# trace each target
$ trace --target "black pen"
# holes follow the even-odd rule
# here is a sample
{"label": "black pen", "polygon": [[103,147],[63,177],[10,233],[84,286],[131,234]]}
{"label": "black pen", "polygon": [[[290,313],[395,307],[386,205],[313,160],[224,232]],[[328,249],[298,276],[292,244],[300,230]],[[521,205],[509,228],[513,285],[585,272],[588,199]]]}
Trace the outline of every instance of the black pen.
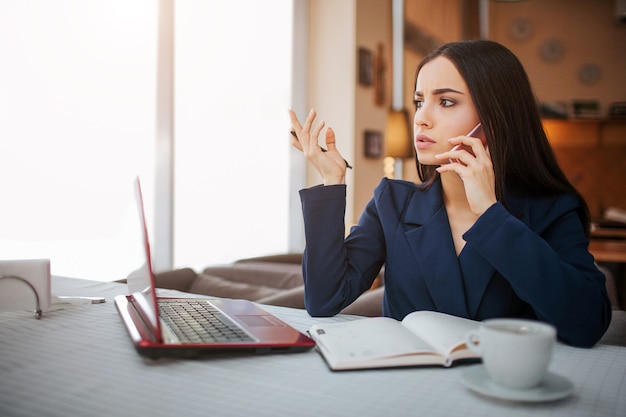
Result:
{"label": "black pen", "polygon": [[[290,131],[290,132],[292,136],[299,140],[295,131],[293,130]],[[352,169],[353,167],[344,159],[345,164],[348,169]],[[327,148],[326,150],[325,148],[320,146],[322,152],[327,152]]]}

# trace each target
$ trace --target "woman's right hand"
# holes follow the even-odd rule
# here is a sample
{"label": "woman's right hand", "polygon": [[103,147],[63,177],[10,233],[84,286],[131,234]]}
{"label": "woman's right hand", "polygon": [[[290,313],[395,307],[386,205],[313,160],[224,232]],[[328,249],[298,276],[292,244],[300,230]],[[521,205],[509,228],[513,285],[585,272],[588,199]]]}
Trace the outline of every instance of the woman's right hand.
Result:
{"label": "woman's right hand", "polygon": [[334,131],[329,127],[325,133],[325,138],[327,151],[320,147],[318,140],[320,134],[325,125],[324,121],[319,122],[312,131],[312,127],[316,114],[315,110],[311,110],[303,125],[301,125],[294,111],[289,110],[291,120],[295,136],[292,141],[293,146],[302,151],[307,160],[311,162],[323,178],[324,185],[344,184],[346,169],[348,164],[340,154],[336,148]]}

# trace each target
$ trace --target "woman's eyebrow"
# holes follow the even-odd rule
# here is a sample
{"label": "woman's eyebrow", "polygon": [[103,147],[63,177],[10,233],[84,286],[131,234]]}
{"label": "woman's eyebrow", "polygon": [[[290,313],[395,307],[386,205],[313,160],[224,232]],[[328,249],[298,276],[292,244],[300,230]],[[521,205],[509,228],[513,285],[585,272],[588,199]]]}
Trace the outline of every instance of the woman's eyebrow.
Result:
{"label": "woman's eyebrow", "polygon": [[[435,95],[439,95],[449,93],[465,94],[457,90],[450,88],[440,88],[442,89],[437,89],[433,90],[432,94]],[[419,97],[423,97],[423,92],[419,91],[415,91],[414,96]]]}

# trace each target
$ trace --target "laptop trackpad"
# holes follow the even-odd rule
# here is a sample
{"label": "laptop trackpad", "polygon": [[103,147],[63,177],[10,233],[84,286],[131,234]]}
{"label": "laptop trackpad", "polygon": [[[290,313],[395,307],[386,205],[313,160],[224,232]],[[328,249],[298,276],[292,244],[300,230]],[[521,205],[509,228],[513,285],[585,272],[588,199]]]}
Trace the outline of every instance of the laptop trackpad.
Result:
{"label": "laptop trackpad", "polygon": [[244,323],[246,325],[250,327],[263,327],[284,326],[284,324],[270,316],[256,315],[236,315],[237,319]]}

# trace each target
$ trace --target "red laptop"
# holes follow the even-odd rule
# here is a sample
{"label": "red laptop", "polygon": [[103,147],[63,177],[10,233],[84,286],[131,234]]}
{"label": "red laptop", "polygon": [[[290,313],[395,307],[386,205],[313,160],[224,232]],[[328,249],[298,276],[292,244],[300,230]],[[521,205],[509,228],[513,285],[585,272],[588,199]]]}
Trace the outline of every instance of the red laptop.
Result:
{"label": "red laptop", "polygon": [[133,282],[132,288],[143,288],[129,295],[120,295],[115,298],[115,304],[134,345],[140,355],[156,359],[160,357],[194,357],[221,352],[249,352],[260,353],[283,352],[301,352],[309,350],[315,345],[314,341],[249,300],[201,298],[177,298],[157,297],[153,270],[151,264],[150,248],[144,211],[140,182],[138,177],[135,182],[135,193],[145,251],[145,262],[144,267],[130,275],[128,280]]}

